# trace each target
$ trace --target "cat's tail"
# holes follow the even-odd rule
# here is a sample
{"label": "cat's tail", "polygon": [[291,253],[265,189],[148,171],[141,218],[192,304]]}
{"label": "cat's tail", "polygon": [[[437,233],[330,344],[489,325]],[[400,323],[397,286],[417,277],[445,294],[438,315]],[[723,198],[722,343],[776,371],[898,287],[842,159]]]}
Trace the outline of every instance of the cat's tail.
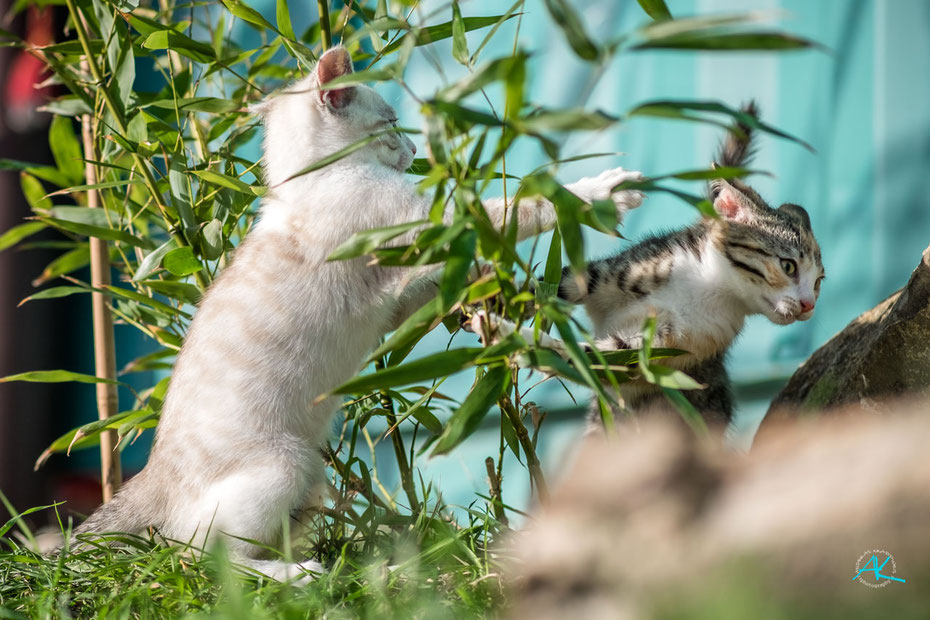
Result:
{"label": "cat's tail", "polygon": [[[744,167],[751,161],[755,153],[755,149],[752,142],[753,136],[753,128],[737,120],[729,130],[726,137],[720,146],[716,160],[717,165],[725,167]],[[741,112],[755,119],[759,118],[758,106],[753,99],[741,107]]]}
{"label": "cat's tail", "polygon": [[99,534],[116,532],[137,534],[143,532],[146,527],[156,525],[155,503],[152,497],[145,497],[150,494],[146,484],[147,478],[145,469],[127,482],[113,497],[110,501],[100,506],[79,526],[73,530],[72,536],[91,533]]}

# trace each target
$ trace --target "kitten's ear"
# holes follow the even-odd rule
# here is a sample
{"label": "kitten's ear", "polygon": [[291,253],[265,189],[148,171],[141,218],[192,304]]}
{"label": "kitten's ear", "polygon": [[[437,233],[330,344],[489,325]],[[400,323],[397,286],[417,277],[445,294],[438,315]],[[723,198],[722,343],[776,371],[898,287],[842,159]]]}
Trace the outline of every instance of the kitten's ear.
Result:
{"label": "kitten's ear", "polygon": [[[353,73],[351,57],[345,48],[338,46],[330,49],[319,60],[316,67],[316,74],[319,85],[323,85],[339,77]],[[343,108],[350,103],[355,94],[355,88],[350,86],[345,88],[319,91],[320,103],[328,104],[337,109]]]}
{"label": "kitten's ear", "polygon": [[714,207],[718,214],[728,220],[743,222],[753,219],[757,207],[750,196],[735,184],[723,179],[716,179],[710,184]]}
{"label": "kitten's ear", "polygon": [[790,203],[786,203],[778,207],[778,211],[785,213],[799,221],[805,228],[810,229],[811,227],[810,218],[807,211],[799,205]]}

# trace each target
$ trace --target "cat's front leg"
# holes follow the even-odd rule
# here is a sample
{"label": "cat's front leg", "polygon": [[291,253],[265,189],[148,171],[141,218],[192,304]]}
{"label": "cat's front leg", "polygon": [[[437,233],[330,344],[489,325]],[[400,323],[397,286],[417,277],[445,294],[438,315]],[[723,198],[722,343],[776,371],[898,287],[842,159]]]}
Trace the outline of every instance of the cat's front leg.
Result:
{"label": "cat's front leg", "polygon": [[[508,223],[516,212],[519,241],[550,230],[556,226],[557,218],[554,206],[548,199],[538,196],[521,199],[514,208],[513,204],[506,205],[500,198],[483,201],[486,211],[496,227],[501,227],[506,218]],[[641,180],[643,176],[640,172],[614,168],[603,172],[595,177],[586,177],[565,187],[586,202],[608,199],[612,200],[616,207],[617,223],[621,222],[626,212],[639,206],[645,195],[639,190],[629,190],[613,191],[614,187],[625,181]]]}
{"label": "cat's front leg", "polygon": [[[472,318],[466,326],[466,330],[478,334],[486,345],[496,344],[502,339],[514,333],[517,329],[516,324],[493,313],[487,313],[479,310]],[[568,355],[563,341],[556,339],[541,331],[537,336],[534,330],[524,326],[519,329],[520,336],[529,343],[537,342],[539,346],[552,349],[564,356]]]}
{"label": "cat's front leg", "polygon": [[639,181],[643,180],[642,172],[614,168],[602,172],[594,177],[585,177],[565,187],[586,202],[609,199],[613,201],[616,207],[616,214],[618,223],[622,221],[624,215],[630,210],[640,206],[644,197],[643,191],[630,189],[617,191],[613,191],[614,187],[626,181]]}

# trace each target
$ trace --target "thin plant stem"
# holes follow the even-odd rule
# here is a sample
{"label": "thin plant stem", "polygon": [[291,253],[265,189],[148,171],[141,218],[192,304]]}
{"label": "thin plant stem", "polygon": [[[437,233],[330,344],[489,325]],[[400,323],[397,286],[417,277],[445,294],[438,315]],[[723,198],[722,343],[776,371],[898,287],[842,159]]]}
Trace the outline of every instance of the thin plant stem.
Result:
{"label": "thin plant stem", "polygon": [[[402,486],[409,503],[411,512],[415,513],[419,511],[419,502],[416,491],[415,483],[410,466],[402,436],[396,427],[398,423],[396,417],[395,409],[393,400],[386,391],[380,391],[378,395],[381,406],[387,411],[386,417],[399,471]],[[375,362],[376,370],[381,370],[385,367],[381,360]]]}
{"label": "thin plant stem", "polygon": [[486,469],[488,476],[490,495],[495,516],[498,521],[505,526],[509,525],[505,512],[501,497],[500,484],[500,480],[495,469],[495,462],[493,458],[489,456],[485,461]]}
{"label": "thin plant stem", "polygon": [[329,0],[318,0],[319,23],[320,25],[323,51],[325,51],[332,47],[332,37],[330,20],[329,15]]}
{"label": "thin plant stem", "polygon": [[505,397],[501,403],[502,408],[513,426],[527,460],[527,467],[541,503],[546,504],[549,498],[548,489],[536,451],[527,429],[510,399]]}

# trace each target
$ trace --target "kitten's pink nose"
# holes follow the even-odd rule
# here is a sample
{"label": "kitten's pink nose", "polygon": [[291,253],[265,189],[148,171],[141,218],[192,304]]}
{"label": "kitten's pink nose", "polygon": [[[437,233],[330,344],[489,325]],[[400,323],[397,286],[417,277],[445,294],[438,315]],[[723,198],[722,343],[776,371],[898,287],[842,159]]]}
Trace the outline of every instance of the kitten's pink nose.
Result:
{"label": "kitten's pink nose", "polygon": [[802,299],[800,300],[801,310],[801,314],[805,314],[809,312],[814,309],[815,303],[809,300]]}

